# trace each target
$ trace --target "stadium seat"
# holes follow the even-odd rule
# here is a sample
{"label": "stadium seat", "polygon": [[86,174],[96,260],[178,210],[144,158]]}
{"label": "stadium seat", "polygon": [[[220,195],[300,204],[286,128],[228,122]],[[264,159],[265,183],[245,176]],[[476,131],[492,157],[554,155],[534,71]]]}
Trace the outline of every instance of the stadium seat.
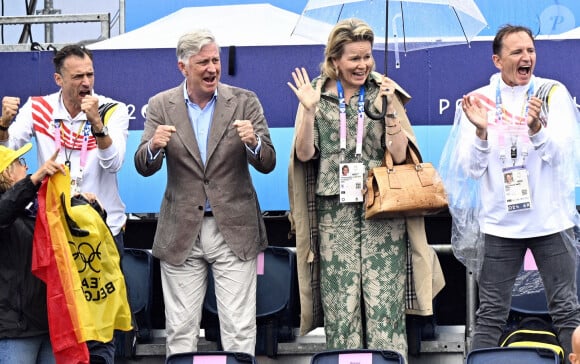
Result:
{"label": "stadium seat", "polygon": [[133,321],[137,342],[148,342],[151,338],[151,312],[153,297],[153,258],[151,254],[148,250],[132,248],[125,248],[125,253],[123,259],[123,270],[129,297],[129,302],[134,319]]}
{"label": "stadium seat", "polygon": [[173,354],[166,358],[166,364],[210,364],[240,364],[257,363],[254,356],[246,353],[230,352],[225,352],[222,351],[218,352],[197,352]]}
{"label": "stadium seat", "polygon": [[[264,252],[264,259],[263,274],[258,274],[257,281],[257,305],[256,309],[257,331],[256,355],[266,355],[274,358],[277,354],[278,342],[293,339],[294,302],[297,283],[295,253],[288,248],[269,246]],[[217,347],[221,348],[220,342],[218,314],[213,277],[210,270],[208,277],[208,285],[204,305],[204,327],[207,340],[219,342]]]}
{"label": "stadium seat", "polygon": [[311,364],[328,364],[351,363],[349,362],[364,364],[404,364],[405,362],[404,357],[398,352],[391,350],[354,349],[347,349],[343,350],[332,350],[320,352],[314,355],[311,359]]}
{"label": "stadium seat", "polygon": [[[523,315],[548,315],[548,311],[546,298],[542,281],[538,270],[524,270],[523,265],[515,282],[512,294],[512,301],[511,310],[515,313]],[[580,282],[580,266],[577,270],[577,278]],[[580,284],[577,287],[578,296],[580,297]]]}
{"label": "stadium seat", "polygon": [[560,359],[556,353],[550,349],[540,348],[512,347],[499,347],[495,348],[477,349],[468,353],[465,364],[497,364],[501,363],[518,364],[556,364],[560,363]]}

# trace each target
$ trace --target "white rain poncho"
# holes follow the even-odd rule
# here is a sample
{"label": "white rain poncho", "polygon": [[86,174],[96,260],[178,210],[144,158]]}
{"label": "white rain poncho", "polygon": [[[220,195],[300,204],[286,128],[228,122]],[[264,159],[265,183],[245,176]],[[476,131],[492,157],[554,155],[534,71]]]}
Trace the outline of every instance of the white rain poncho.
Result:
{"label": "white rain poncho", "polygon": [[[451,242],[455,256],[478,278],[483,258],[483,232],[495,234],[498,230],[506,233],[496,235],[514,238],[533,236],[535,228],[550,230],[550,221],[531,221],[520,225],[520,220],[542,214],[541,208],[557,212],[558,218],[554,217],[553,226],[575,225],[577,230],[580,222],[575,200],[575,187],[580,185],[580,115],[574,101],[563,84],[533,76],[529,85],[521,86],[520,95],[530,92],[544,101],[540,118],[543,122],[545,139],[541,144],[532,146],[527,133],[523,101],[518,101],[522,106],[513,109],[512,116],[506,110],[499,124],[496,103],[499,87],[507,87],[500,79],[500,73],[492,75],[489,84],[471,93],[488,109],[488,142],[476,141],[475,127],[464,115],[460,104],[458,105],[452,130],[442,153],[439,168],[448,196],[450,212],[452,216],[452,233]],[[532,175],[543,177],[530,184],[533,196],[536,188],[535,200],[542,199],[543,206],[523,217],[520,212],[510,213],[501,210],[500,202],[504,200],[502,181],[502,165],[506,160],[503,146],[506,130],[515,131],[528,140],[529,149],[522,148],[529,157],[530,165],[526,166],[532,179]],[[577,237],[568,228],[560,230],[566,241],[577,245]],[[525,226],[518,234],[510,225]],[[532,164],[534,158],[541,163]],[[509,150],[507,158],[509,164]]]}

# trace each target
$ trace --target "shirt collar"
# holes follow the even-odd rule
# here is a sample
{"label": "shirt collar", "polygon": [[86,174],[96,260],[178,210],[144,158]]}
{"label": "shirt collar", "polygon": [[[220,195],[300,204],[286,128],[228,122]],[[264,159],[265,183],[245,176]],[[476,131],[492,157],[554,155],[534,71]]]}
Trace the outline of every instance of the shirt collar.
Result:
{"label": "shirt collar", "polygon": [[497,84],[497,80],[499,77],[500,86],[500,90],[502,91],[506,91],[515,92],[516,94],[520,92],[527,92],[531,84],[532,85],[533,84],[535,80],[535,76],[533,74],[532,76],[527,84],[523,85],[513,86],[507,85],[501,77],[501,73],[497,73],[491,77],[491,83],[495,88]]}
{"label": "shirt collar", "polygon": [[82,121],[86,121],[87,119],[86,114],[82,111],[73,118],[65,107],[64,102],[62,96],[62,91],[60,89],[58,97],[58,103],[53,113],[53,119],[58,120]]}
{"label": "shirt collar", "polygon": [[[186,105],[191,104],[196,104],[190,100],[188,96],[187,89],[187,82],[184,82],[183,85],[183,94],[184,100]],[[217,87],[212,98],[208,103],[208,105],[212,103],[217,97],[218,93],[218,90]]]}

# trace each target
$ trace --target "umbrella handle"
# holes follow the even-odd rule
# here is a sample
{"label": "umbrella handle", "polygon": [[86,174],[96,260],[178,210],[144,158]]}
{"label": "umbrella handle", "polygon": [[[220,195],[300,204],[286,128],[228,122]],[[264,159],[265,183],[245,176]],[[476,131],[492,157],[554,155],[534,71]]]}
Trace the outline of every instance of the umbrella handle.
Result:
{"label": "umbrella handle", "polygon": [[382,110],[377,114],[373,113],[370,108],[371,103],[370,100],[367,100],[364,105],[364,109],[367,116],[374,120],[381,120],[385,118],[387,107],[387,96],[383,94],[382,99]]}

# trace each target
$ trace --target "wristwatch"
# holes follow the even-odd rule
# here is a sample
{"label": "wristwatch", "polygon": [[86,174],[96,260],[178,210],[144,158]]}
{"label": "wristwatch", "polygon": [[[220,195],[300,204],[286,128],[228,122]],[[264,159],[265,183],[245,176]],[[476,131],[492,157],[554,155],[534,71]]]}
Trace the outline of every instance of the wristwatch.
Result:
{"label": "wristwatch", "polygon": [[96,132],[94,128],[92,127],[91,126],[91,131],[94,137],[98,138],[102,138],[107,136],[108,134],[108,130],[107,126],[103,126],[103,127],[100,132]]}

